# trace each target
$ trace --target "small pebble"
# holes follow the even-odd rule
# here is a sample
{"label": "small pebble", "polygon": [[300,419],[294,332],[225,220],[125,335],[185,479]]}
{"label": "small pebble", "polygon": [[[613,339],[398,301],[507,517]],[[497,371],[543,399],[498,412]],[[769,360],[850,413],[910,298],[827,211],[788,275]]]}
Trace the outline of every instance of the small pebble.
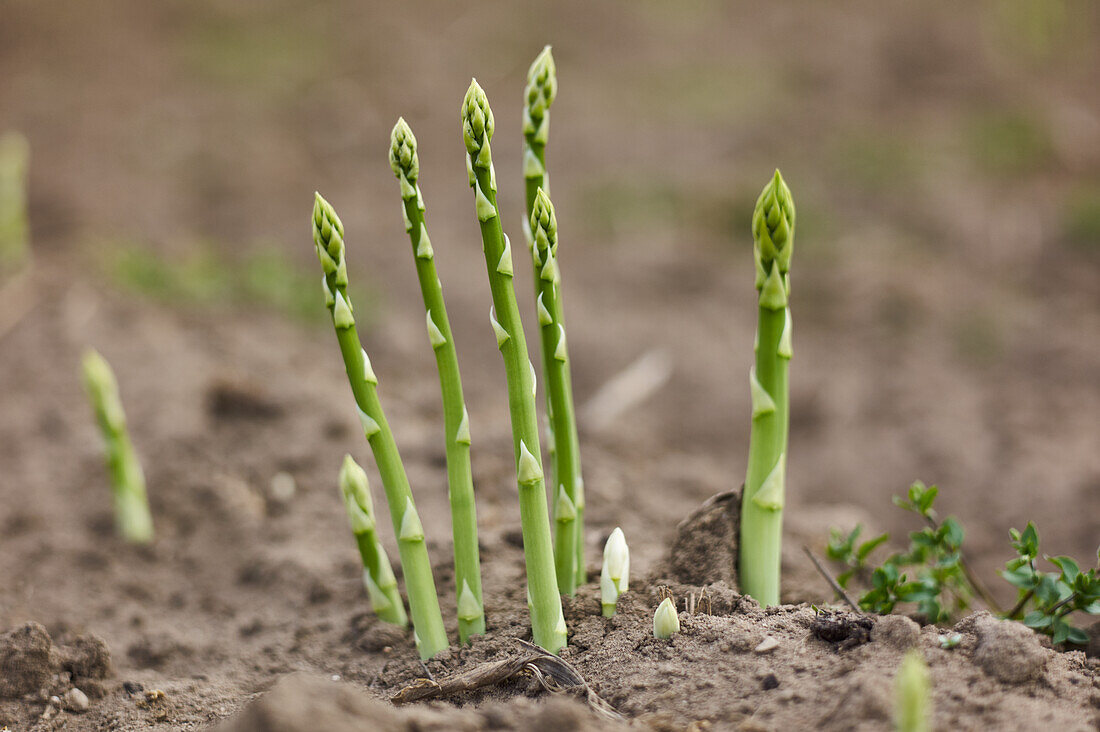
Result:
{"label": "small pebble", "polygon": [[76,712],[81,712],[86,711],[89,707],[89,700],[87,695],[81,690],[75,687],[66,692],[64,701],[66,709]]}
{"label": "small pebble", "polygon": [[331,681],[336,682],[340,681],[341,678],[339,674],[332,674],[331,677]]}
{"label": "small pebble", "polygon": [[272,500],[279,503],[288,503],[295,497],[297,487],[295,479],[292,475],[284,471],[279,471],[271,479],[269,489],[269,493]]}
{"label": "small pebble", "polygon": [[779,647],[779,643],[778,640],[771,636],[766,636],[763,641],[755,647],[754,652],[760,654],[764,654],[769,653]]}

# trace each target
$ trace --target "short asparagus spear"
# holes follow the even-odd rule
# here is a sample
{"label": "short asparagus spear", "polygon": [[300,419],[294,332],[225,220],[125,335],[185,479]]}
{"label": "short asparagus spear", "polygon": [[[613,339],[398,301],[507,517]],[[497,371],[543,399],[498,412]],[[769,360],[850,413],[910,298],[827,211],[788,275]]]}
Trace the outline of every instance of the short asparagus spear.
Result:
{"label": "short asparagus spear", "polygon": [[672,634],[680,631],[680,626],[677,612],[674,604],[671,598],[666,597],[660,604],[657,609],[654,616],[654,637],[660,639],[665,639],[670,638]]}
{"label": "short asparagus spear", "polygon": [[629,586],[629,569],[630,565],[628,548],[621,528],[616,527],[609,537],[605,545],[600,584],[601,594],[602,616],[607,617],[614,616],[618,598],[622,593],[627,591]]}
{"label": "short asparagus spear", "polygon": [[315,247],[324,272],[322,282],[326,303],[330,310],[349,381],[363,428],[379,468],[396,535],[409,601],[415,639],[422,659],[430,658],[448,646],[422,526],[414,504],[406,472],[377,394],[377,379],[356,330],[352,304],[347,292],[348,281],[343,226],[331,205],[316,193],[312,221]]}
{"label": "short asparagus spear", "polygon": [[352,531],[358,545],[364,570],[363,579],[370,598],[373,611],[382,620],[403,627],[407,626],[407,616],[387,554],[378,537],[369,483],[365,472],[350,455],[346,455],[339,473],[338,481],[344,500]]}
{"label": "short asparagus spear", "polygon": [[144,473],[130,439],[114,373],[107,362],[96,350],[88,349],[82,358],[83,380],[105,442],[107,464],[112,484],[114,511],[117,531],[126,540],[133,543],[147,543],[153,540],[153,524],[147,501]]}
{"label": "short asparagus spear", "polygon": [[788,188],[777,170],[757,201],[752,223],[758,306],[758,326],[755,349],[755,365],[750,371],[752,414],[748,463],[742,502],[740,541],[740,589],[765,606],[779,604],[780,562],[789,412],[788,391],[788,369],[791,356],[791,318],[788,300],[790,291],[789,272],[795,229],[795,207]]}
{"label": "short asparagus spear", "polygon": [[0,136],[0,277],[14,272],[27,264],[30,256],[27,214],[26,183],[29,154],[29,145],[25,137],[14,131]]}
{"label": "short asparagus spear", "polygon": [[537,304],[550,423],[555,446],[552,458],[556,487],[552,488],[555,525],[555,563],[559,588],[564,594],[572,594],[580,577],[583,582],[584,565],[583,544],[583,520],[584,500],[579,451],[579,441],[576,423],[561,290],[561,279],[557,261],[558,230],[554,207],[546,193],[540,189],[537,193],[530,224],[534,234],[533,259],[539,275],[536,280]]}
{"label": "short asparagus spear", "polygon": [[556,652],[565,645],[567,632],[555,572],[539,440],[535,394],[535,371],[530,361],[513,285],[513,266],[510,245],[502,230],[496,199],[496,180],[492,162],[490,144],[494,129],[494,117],[484,92],[474,79],[466,93],[461,110],[470,186],[474,189],[476,214],[479,220],[493,303],[490,318],[504,362],[508,388],[524,547],[534,642],[550,652]]}
{"label": "short asparagus spear", "polygon": [[897,732],[926,732],[930,731],[929,712],[929,698],[930,686],[927,666],[919,650],[911,650],[906,655],[897,674],[896,685],[896,696],[895,723]]}
{"label": "short asparagus spear", "polygon": [[433,251],[424,219],[424,204],[418,183],[419,163],[415,136],[403,118],[398,120],[391,134],[390,165],[400,182],[404,217],[412,244],[418,277],[425,307],[429,340],[434,350],[441,385],[445,427],[445,443],[454,548],[459,641],[465,643],[470,636],[485,633],[475,500],[470,459],[470,434],[468,413],[465,405],[455,345],[435,264]]}

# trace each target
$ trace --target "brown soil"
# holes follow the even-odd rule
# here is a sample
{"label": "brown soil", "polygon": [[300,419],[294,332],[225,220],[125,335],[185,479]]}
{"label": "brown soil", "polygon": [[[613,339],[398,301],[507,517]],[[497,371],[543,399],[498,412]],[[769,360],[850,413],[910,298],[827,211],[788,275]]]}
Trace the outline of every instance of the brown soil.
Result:
{"label": "brown soil", "polygon": [[[550,695],[529,677],[446,700],[395,708],[384,700],[424,674],[408,636],[371,619],[334,479],[345,451],[369,465],[329,326],[246,302],[170,302],[136,294],[104,265],[108,245],[129,240],[170,261],[208,241],[215,251],[274,250],[312,279],[316,268],[303,223],[316,187],[337,205],[347,227],[353,286],[374,315],[363,332],[416,494],[447,618],[454,608],[438,388],[384,151],[391,122],[404,113],[421,139],[423,190],[460,355],[471,419],[490,635],[426,665],[438,679],[522,652],[514,639],[528,637],[507,410],[455,120],[469,76],[478,75],[498,111],[497,166],[507,223],[519,218],[518,103],[526,62],[545,41],[554,42],[561,80],[551,151],[578,402],[584,406],[610,378],[648,352],[672,364],[658,391],[611,420],[581,410],[590,563],[612,527],[624,527],[636,577],[615,618],[600,618],[591,583],[567,604],[571,643],[561,656],[629,723],[669,729],[888,729],[893,676],[905,647],[918,645],[932,669],[936,729],[1095,729],[1100,722],[1100,668],[1081,652],[1055,652],[1024,628],[977,615],[960,622],[961,645],[941,650],[937,630],[897,617],[868,621],[813,611],[830,593],[799,550],[860,521],[903,537],[910,524],[888,502],[914,478],[941,484],[941,508],[963,520],[971,561],[1006,603],[1013,592],[992,574],[1008,557],[1007,528],[1036,520],[1048,553],[1093,557],[1100,532],[1100,339],[1100,250],[1066,218],[1067,206],[1100,177],[1096,11],[1075,9],[1059,54],[1033,55],[1009,44],[993,4],[853,2],[742,7],[719,3],[509,3],[461,11],[454,3],[313,3],[9,2],[0,31],[0,129],[21,128],[32,141],[31,215],[37,264],[30,289],[0,292],[0,728],[91,730],[263,729],[438,728],[613,729],[575,692]],[[763,611],[733,592],[728,521],[713,515],[708,530],[676,538],[676,525],[710,496],[737,488],[744,471],[753,316],[747,217],[758,188],[778,162],[799,200],[790,477],[782,607]],[[113,537],[98,438],[76,376],[79,353],[93,344],[114,364],[148,481],[158,540],[148,549],[128,548]],[[667,642],[651,638],[651,616],[662,587],[699,605],[704,583],[711,613],[681,614],[683,632]],[[1039,142],[984,145],[1004,116],[1037,133]],[[528,322],[530,281],[516,277]],[[779,642],[768,654],[754,651],[767,636]]]}

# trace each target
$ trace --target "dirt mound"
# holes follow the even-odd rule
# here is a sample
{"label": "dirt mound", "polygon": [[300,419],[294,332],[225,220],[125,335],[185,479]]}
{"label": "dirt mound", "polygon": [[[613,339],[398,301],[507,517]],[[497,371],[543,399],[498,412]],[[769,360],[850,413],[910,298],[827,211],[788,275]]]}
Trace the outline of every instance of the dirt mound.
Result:
{"label": "dirt mound", "polygon": [[239,715],[215,728],[216,732],[312,732],[319,729],[329,732],[358,732],[367,728],[381,732],[453,730],[459,732],[486,730],[530,730],[536,732],[566,730],[593,732],[627,727],[598,719],[579,702],[567,697],[554,697],[538,702],[523,697],[478,709],[460,709],[423,706],[396,708],[346,683],[313,675],[294,674],[280,680],[273,688]]}

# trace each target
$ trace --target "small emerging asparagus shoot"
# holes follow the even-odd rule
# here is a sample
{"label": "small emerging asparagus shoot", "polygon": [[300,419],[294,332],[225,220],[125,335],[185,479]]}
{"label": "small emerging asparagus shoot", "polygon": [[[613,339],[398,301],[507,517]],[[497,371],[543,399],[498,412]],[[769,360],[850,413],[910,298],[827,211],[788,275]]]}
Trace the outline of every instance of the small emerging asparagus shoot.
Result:
{"label": "small emerging asparagus shoot", "polygon": [[674,604],[671,598],[667,597],[659,604],[654,616],[653,627],[654,637],[658,639],[669,639],[671,635],[680,631],[680,626],[677,612]]}
{"label": "small emerging asparagus shoot", "polygon": [[567,633],[555,571],[539,439],[535,393],[535,370],[529,358],[525,337],[513,286],[513,265],[509,241],[502,230],[496,198],[496,178],[492,162],[490,145],[494,129],[494,117],[484,92],[474,79],[466,93],[461,110],[469,182],[475,193],[475,209],[479,221],[493,304],[489,317],[503,358],[507,380],[528,587],[534,643],[554,654],[566,644]]}
{"label": "small emerging asparagus shoot", "polygon": [[752,417],[747,474],[743,493],[740,534],[740,589],[765,607],[779,603],[780,562],[789,416],[788,372],[791,355],[791,330],[789,269],[795,231],[795,207],[788,188],[777,169],[772,179],[764,188],[756,204],[752,225],[754,241],[755,285],[758,292],[758,326],[755,348],[755,365],[750,371]]}
{"label": "small emerging asparagus shoot", "polygon": [[26,186],[30,149],[26,138],[16,132],[8,132],[0,137],[0,276],[17,271],[28,263],[30,256],[27,210]]}
{"label": "small emerging asparagus shoot", "polygon": [[554,548],[556,569],[559,588],[564,594],[572,594],[575,589],[580,568],[584,566],[583,543],[583,516],[584,500],[576,422],[561,289],[561,277],[557,262],[558,228],[554,207],[546,193],[540,188],[537,192],[530,224],[534,237],[532,256],[539,275],[536,280],[537,304],[551,433],[555,447],[552,457],[554,484],[552,501],[555,524]]}
{"label": "small emerging asparagus shoot", "polygon": [[610,617],[615,614],[618,597],[629,589],[629,551],[622,529],[617,526],[609,537],[605,545],[600,584],[602,612],[603,617]]}
{"label": "small emerging asparagus shoot", "polygon": [[429,340],[435,355],[441,385],[445,427],[445,447],[452,521],[459,639],[465,644],[469,637],[485,633],[475,500],[470,457],[470,434],[468,413],[465,405],[456,350],[424,217],[425,207],[418,182],[419,166],[416,138],[402,117],[392,130],[389,158],[392,170],[400,182],[404,219],[411,242],[426,314]]}
{"label": "small emerging asparagus shoot", "polygon": [[897,674],[896,685],[895,723],[897,732],[926,732],[930,731],[929,708],[930,684],[927,666],[919,650],[911,650],[906,655]]}
{"label": "small emerging asparagus shoot", "polygon": [[372,500],[367,475],[350,455],[345,455],[338,479],[352,531],[359,549],[363,566],[363,580],[374,612],[381,620],[403,627],[407,626],[407,616],[387,554],[378,537]]}
{"label": "small emerging asparagus shoot", "polygon": [[144,473],[130,439],[114,373],[105,359],[96,350],[88,349],[82,359],[83,380],[105,443],[106,460],[112,484],[113,504],[117,532],[128,542],[142,544],[151,542],[154,534],[152,518],[148,506]]}
{"label": "small emerging asparagus shoot", "polygon": [[406,472],[377,394],[377,379],[358,336],[351,301],[347,293],[348,280],[343,226],[331,205],[316,193],[312,220],[315,248],[324,272],[322,281],[326,304],[330,310],[349,381],[362,425],[379,469],[398,543],[400,557],[408,596],[416,643],[422,659],[430,658],[448,647],[422,525],[414,504]]}

